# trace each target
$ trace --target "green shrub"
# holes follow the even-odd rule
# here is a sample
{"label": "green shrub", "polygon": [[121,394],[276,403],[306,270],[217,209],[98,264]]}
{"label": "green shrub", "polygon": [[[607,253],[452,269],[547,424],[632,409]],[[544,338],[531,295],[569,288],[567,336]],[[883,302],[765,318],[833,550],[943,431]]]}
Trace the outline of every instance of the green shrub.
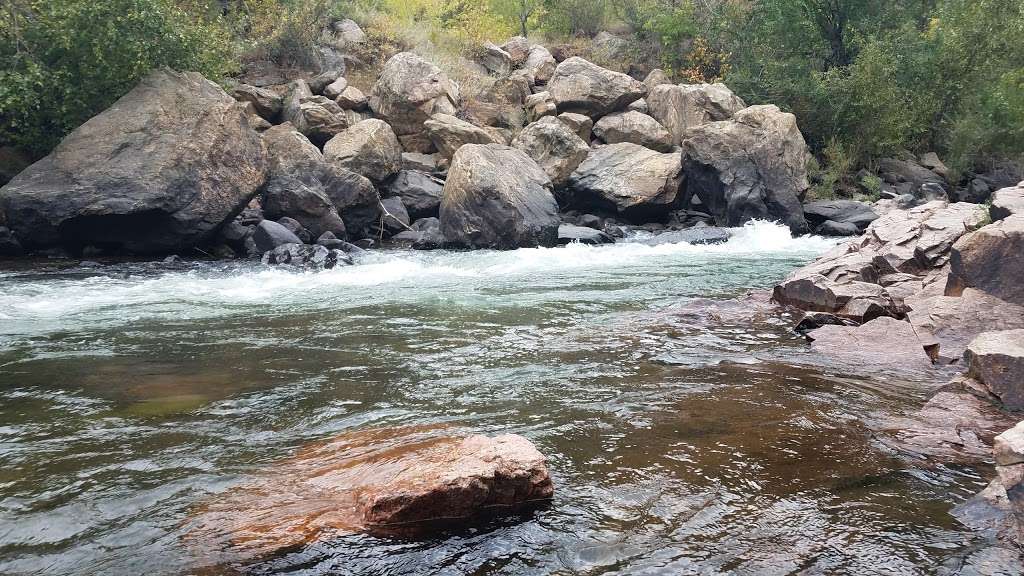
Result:
{"label": "green shrub", "polygon": [[14,12],[8,13],[0,55],[3,70],[0,74],[0,139],[38,156],[45,154],[66,134],[92,116],[108,107],[154,68],[166,66],[182,70],[197,70],[216,81],[234,68],[232,40],[218,19],[190,14],[170,0],[62,0],[58,2],[44,1],[19,4]]}

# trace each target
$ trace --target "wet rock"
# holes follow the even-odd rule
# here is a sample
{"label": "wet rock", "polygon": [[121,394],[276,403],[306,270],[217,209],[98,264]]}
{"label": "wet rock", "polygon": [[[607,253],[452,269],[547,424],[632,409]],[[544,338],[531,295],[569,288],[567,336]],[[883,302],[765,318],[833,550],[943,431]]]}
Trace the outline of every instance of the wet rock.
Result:
{"label": "wet rock", "polygon": [[225,221],[234,217],[256,193],[265,179],[266,153],[259,135],[251,128],[242,106],[216,85],[196,73],[176,73],[162,70],[151,74],[109,108],[73,131],[52,153],[21,173],[0,190],[0,213],[5,214],[8,226],[25,249],[33,250],[62,245],[75,251],[89,245],[132,253],[147,254],[185,251],[210,239]]}
{"label": "wet rock", "polygon": [[593,127],[593,133],[604,142],[610,144],[622,142],[628,142],[641,145],[662,152],[669,152],[673,150],[672,138],[668,131],[655,120],[645,114],[635,111],[629,111],[621,113],[610,114],[600,119]]}
{"label": "wet rock", "polygon": [[794,329],[798,333],[806,335],[809,332],[828,325],[847,326],[857,326],[858,322],[829,313],[828,312],[804,312]]}
{"label": "wet rock", "polygon": [[931,362],[910,323],[883,316],[856,327],[828,325],[806,334],[812,341],[811,347],[812,351],[829,356],[845,364],[857,366],[871,366],[875,368],[885,368],[911,372],[927,369],[931,366]]}
{"label": "wet rock", "polygon": [[[812,227],[818,227],[829,221],[836,223],[852,224],[856,234],[865,229],[880,216],[867,203],[851,200],[827,200],[805,203],[803,207],[805,218]],[[840,235],[854,235],[852,234],[836,234]]]}
{"label": "wet rock", "polygon": [[521,150],[496,144],[486,145],[469,144],[461,147],[454,157],[443,190],[440,211],[441,230],[447,242],[454,246],[485,248],[510,249],[519,247],[552,246],[556,245],[559,221],[557,204],[551,193],[551,181],[543,170]]}
{"label": "wet rock", "polygon": [[686,243],[694,245],[713,245],[722,244],[726,242],[731,238],[732,234],[728,229],[715,227],[700,227],[682,230],[665,232],[659,233],[652,237],[640,241],[641,243],[653,246],[657,245],[666,244]]}
{"label": "wet rock", "polygon": [[442,156],[450,159],[461,146],[467,144],[487,144],[496,143],[489,133],[481,128],[453,116],[445,114],[435,114],[423,124],[429,138]]}
{"label": "wet rock", "polygon": [[603,231],[594,229],[589,227],[578,226],[566,224],[561,224],[558,229],[558,245],[564,245],[574,243],[593,245],[615,243],[614,239]]}
{"label": "wet rock", "polygon": [[402,149],[394,133],[389,125],[381,120],[372,119],[362,121],[332,138],[324,147],[324,156],[326,161],[366,177],[379,184],[394,175],[402,168]]}
{"label": "wet rock", "polygon": [[403,170],[388,184],[388,190],[391,195],[400,197],[409,215],[413,219],[436,217],[439,209],[444,182],[425,173],[409,170]]}
{"label": "wet rock", "polygon": [[263,254],[262,260],[263,264],[278,265],[288,265],[296,267],[323,270],[352,264],[351,258],[343,251],[336,249],[330,249],[320,245],[311,245],[290,243],[281,245]]}
{"label": "wet rock", "polygon": [[626,216],[639,218],[664,216],[676,205],[682,174],[679,153],[660,153],[636,144],[628,143],[617,143],[603,146],[593,149],[568,180],[574,204],[582,206],[594,205],[600,208],[611,208]]}
{"label": "wet rock", "polygon": [[691,129],[683,145],[683,168],[686,174],[688,192],[696,195],[721,226],[739,226],[753,218],[779,221],[789,226],[793,233],[805,233],[808,229],[800,199],[809,187],[806,168],[808,151],[793,114],[783,113],[775,106],[753,106],[737,112],[732,120],[707,123]]}
{"label": "wet rock", "polygon": [[209,556],[220,552],[225,556],[207,559],[213,562],[254,560],[353,532],[407,536],[430,535],[440,526],[468,523],[477,517],[515,511],[550,500],[554,490],[544,456],[524,437],[509,434],[490,437],[478,435],[458,436],[424,428],[355,431],[303,449],[295,457],[276,464],[250,482],[220,495],[192,517],[186,541]]}
{"label": "wet rock", "polygon": [[653,87],[649,86],[650,92],[646,98],[649,114],[669,131],[672,137],[672,145],[679,145],[687,136],[689,130],[710,122],[729,120],[735,114],[746,107],[745,103],[723,84],[673,85],[667,82],[662,82]]}
{"label": "wet rock", "polygon": [[1001,220],[1014,215],[1024,216],[1024,181],[1015,187],[1001,189],[995,192],[992,196],[992,201],[990,210],[990,214],[993,221]]}
{"label": "wet rock", "polygon": [[271,251],[280,246],[290,244],[301,244],[302,242],[297,235],[282,224],[269,220],[265,220],[256,225],[252,238],[255,240],[255,246],[261,253]]}
{"label": "wet rock", "polygon": [[565,184],[573,172],[587,156],[590,149],[586,142],[579,138],[575,132],[561,120],[553,117],[544,117],[528,126],[512,141],[512,146],[524,152],[542,168],[551,180],[554,186],[559,187]]}
{"label": "wet rock", "polygon": [[609,113],[625,109],[628,104],[646,95],[646,88],[642,83],[624,74],[605,69],[579,57],[572,57],[558,64],[547,88],[560,112],[573,112],[587,115],[596,119]]}
{"label": "wet rock", "polygon": [[458,87],[439,68],[411,52],[404,52],[394,56],[388,60],[370,95],[369,104],[375,115],[390,124],[396,134],[400,136],[419,134],[423,131],[423,123],[436,113],[455,115],[459,98]]}
{"label": "wet rock", "polygon": [[269,122],[274,123],[279,120],[283,106],[283,99],[281,95],[273,90],[253,86],[246,84],[239,84],[232,89],[231,96],[241,102],[246,102],[250,103],[257,114]]}
{"label": "wet rock", "polygon": [[972,234],[963,236],[953,245],[950,257],[951,271],[946,290],[946,295],[956,295],[966,288],[976,288],[1011,304],[1024,305],[1024,219],[1024,215],[1014,215],[982,228]]}
{"label": "wet rock", "polygon": [[24,251],[20,243],[10,230],[5,227],[0,227],[0,257],[14,257],[23,255]]}
{"label": "wet rock", "polygon": [[1017,329],[982,333],[969,344],[964,356],[968,366],[968,374],[980,382],[1008,408],[1014,410],[1024,409],[1024,329]]}

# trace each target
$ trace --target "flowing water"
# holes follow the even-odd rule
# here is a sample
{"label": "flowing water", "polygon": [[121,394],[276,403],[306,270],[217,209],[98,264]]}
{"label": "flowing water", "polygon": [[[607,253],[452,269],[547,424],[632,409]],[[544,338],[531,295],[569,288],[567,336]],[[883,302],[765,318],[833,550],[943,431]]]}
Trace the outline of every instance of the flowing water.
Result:
{"label": "flowing water", "polygon": [[[380,252],[364,254],[353,267],[310,274],[238,263],[0,266],[0,574],[159,575],[195,573],[303,574],[933,574],[971,548],[974,538],[947,514],[950,507],[982,487],[984,471],[965,468],[917,469],[876,445],[864,420],[917,408],[931,384],[889,376],[854,375],[818,367],[785,318],[744,293],[767,287],[833,245],[820,237],[792,239],[781,226],[750,224],[723,246],[621,244],[496,252]],[[557,491],[550,507],[416,540],[345,536],[282,555],[205,568],[183,540],[193,510],[312,442],[359,430],[438,424],[481,433],[522,433],[548,455]]]}

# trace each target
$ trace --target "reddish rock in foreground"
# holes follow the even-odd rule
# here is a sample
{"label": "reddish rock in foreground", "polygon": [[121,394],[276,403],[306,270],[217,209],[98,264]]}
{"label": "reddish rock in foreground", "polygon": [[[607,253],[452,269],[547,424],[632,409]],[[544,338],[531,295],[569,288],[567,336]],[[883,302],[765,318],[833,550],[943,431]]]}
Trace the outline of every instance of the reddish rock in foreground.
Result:
{"label": "reddish rock in foreground", "polygon": [[204,556],[203,563],[256,559],[348,533],[367,532],[374,534],[415,534],[414,528],[434,527],[438,523],[469,519],[481,513],[519,509],[552,498],[553,486],[544,457],[526,438],[511,434],[495,436],[437,436],[437,429],[372,430],[349,434],[305,449],[296,456],[277,465],[256,480],[225,493],[203,509],[193,519],[187,539]]}

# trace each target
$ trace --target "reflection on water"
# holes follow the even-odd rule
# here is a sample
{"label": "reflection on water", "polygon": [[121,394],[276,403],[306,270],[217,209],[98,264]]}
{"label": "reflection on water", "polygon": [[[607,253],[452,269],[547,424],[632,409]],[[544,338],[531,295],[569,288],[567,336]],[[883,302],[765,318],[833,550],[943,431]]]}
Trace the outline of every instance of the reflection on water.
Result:
{"label": "reflection on water", "polygon": [[[757,299],[729,300],[772,283],[829,246],[821,239],[790,239],[783,228],[759,223],[722,247],[618,245],[504,252],[366,254],[356,267],[320,273],[297,273],[245,264],[190,265],[180,269],[136,264],[61,270],[52,265],[0,272],[0,573],[21,574],[424,574],[932,574],[970,548],[974,539],[947,515],[948,508],[982,486],[981,472],[969,468],[917,470],[880,449],[860,422],[869,414],[901,412],[918,406],[928,383],[832,374],[805,366],[805,344],[788,330],[790,323]],[[361,429],[444,424],[479,433],[513,432],[529,437],[548,457],[558,491],[549,509],[415,541],[346,535],[278,556],[246,559],[233,565],[208,565],[183,542],[190,513],[314,442]]]}

